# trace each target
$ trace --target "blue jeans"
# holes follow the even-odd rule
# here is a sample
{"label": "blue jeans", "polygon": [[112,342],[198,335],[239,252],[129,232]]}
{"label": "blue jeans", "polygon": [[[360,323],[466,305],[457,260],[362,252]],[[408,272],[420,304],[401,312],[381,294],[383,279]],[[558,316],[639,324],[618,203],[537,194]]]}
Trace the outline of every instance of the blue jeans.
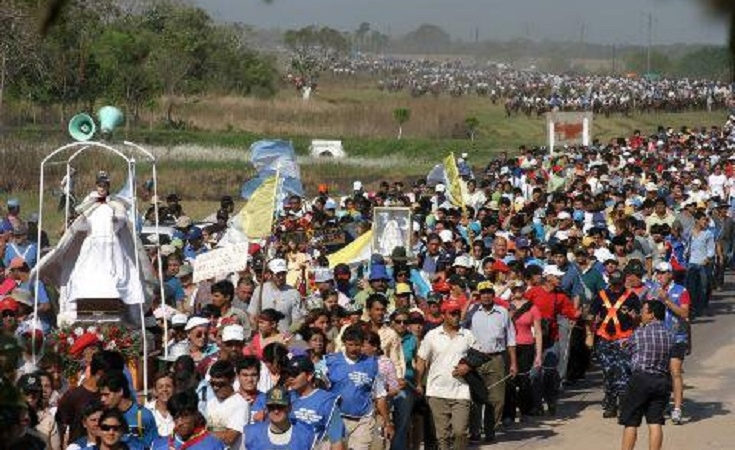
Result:
{"label": "blue jeans", "polygon": [[393,413],[395,429],[395,435],[391,444],[391,449],[398,450],[403,450],[408,448],[407,443],[408,434],[411,423],[413,409],[417,398],[416,394],[410,386],[405,386],[393,399]]}
{"label": "blue jeans", "polygon": [[690,264],[687,270],[686,283],[686,287],[690,294],[692,311],[695,316],[702,314],[708,305],[709,295],[709,284],[710,276],[708,266],[697,264]]}

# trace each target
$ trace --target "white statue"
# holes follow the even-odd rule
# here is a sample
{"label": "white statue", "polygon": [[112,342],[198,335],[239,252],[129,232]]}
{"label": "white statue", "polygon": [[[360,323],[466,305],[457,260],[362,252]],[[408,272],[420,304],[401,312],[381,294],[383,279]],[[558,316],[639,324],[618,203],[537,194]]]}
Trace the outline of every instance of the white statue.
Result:
{"label": "white statue", "polygon": [[69,227],[57,246],[40,261],[32,276],[40,272],[41,279],[55,283],[59,288],[59,323],[73,323],[76,319],[76,302],[80,299],[120,299],[128,308],[125,320],[132,323],[139,323],[139,305],[146,302],[142,279],[152,276],[151,265],[142,250],[142,244],[138,243],[139,253],[139,267],[136,271],[135,236],[134,229],[128,218],[128,211],[131,207],[127,200],[109,194],[110,182],[106,172],[99,172],[96,190],[90,193],[76,209],[78,216]]}

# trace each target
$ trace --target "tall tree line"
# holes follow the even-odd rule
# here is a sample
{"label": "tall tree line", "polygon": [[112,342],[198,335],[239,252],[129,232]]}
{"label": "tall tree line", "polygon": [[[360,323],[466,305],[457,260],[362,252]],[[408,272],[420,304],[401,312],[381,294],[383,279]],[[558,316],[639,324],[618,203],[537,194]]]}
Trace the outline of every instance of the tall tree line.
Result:
{"label": "tall tree line", "polygon": [[[125,107],[129,117],[136,118],[142,109],[162,96],[171,97],[204,93],[271,96],[276,90],[277,73],[274,60],[249,48],[245,40],[246,29],[240,24],[218,24],[202,9],[174,0],[149,0],[127,1],[103,0],[70,0],[60,12],[54,24],[44,36],[39,33],[43,2],[36,0],[1,0],[0,5],[0,122],[9,101],[21,100],[43,105],[60,105],[62,117],[75,112],[80,108],[91,109],[102,101]],[[169,121],[173,103],[169,102],[166,110]]]}

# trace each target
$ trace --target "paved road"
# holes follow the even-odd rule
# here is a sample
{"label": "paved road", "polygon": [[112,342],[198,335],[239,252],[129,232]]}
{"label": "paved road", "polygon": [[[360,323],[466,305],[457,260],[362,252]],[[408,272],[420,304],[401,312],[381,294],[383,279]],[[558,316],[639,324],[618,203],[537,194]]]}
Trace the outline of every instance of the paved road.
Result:
{"label": "paved road", "polygon": [[[686,421],[678,427],[669,423],[664,427],[664,450],[735,449],[735,376],[732,371],[735,367],[735,277],[730,276],[727,289],[716,293],[710,305],[713,316],[695,320],[693,327],[693,352],[684,363],[685,400],[683,408]],[[540,418],[524,424],[516,424],[498,436],[498,444],[480,447],[490,449],[562,449],[567,450],[582,449],[586,450],[593,449],[603,450],[620,448],[622,429],[614,419],[602,419],[601,399],[602,401],[601,374],[595,370],[588,374],[588,379],[567,391],[559,405],[557,418]],[[639,432],[637,449],[647,449],[648,433],[644,423]]]}

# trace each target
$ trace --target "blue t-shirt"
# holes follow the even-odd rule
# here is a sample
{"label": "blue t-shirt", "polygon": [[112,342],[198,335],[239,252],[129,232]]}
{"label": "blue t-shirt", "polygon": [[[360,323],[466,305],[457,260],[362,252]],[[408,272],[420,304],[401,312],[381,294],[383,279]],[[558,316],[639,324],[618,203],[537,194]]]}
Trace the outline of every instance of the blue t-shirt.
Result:
{"label": "blue t-shirt", "polygon": [[23,258],[31,269],[36,265],[37,251],[36,245],[30,242],[23,245],[19,245],[15,243],[11,242],[6,245],[3,260],[4,266],[8,267],[13,258],[18,257]]}
{"label": "blue t-shirt", "polygon": [[292,431],[291,438],[288,443],[281,445],[273,444],[268,435],[269,422],[267,420],[246,426],[244,431],[245,439],[245,449],[250,450],[310,450],[314,442],[314,434],[308,425],[298,422],[292,423]]}
{"label": "blue t-shirt", "polygon": [[348,361],[342,352],[326,355],[327,372],[330,384],[330,392],[340,396],[341,400],[340,409],[342,414],[355,418],[363,417],[371,413],[373,409],[372,391],[374,382],[378,374],[378,365],[376,357],[363,355],[356,362]]}
{"label": "blue t-shirt", "polygon": [[[225,446],[222,442],[212,435],[208,433],[204,438],[195,444],[188,446],[188,449],[195,450],[224,450]],[[160,437],[154,441],[151,447],[151,450],[170,450],[169,444],[173,444],[174,449],[180,449],[184,443],[176,434],[173,439],[166,437]]]}
{"label": "blue t-shirt", "polygon": [[144,447],[149,448],[155,439],[159,438],[157,427],[154,416],[151,411],[135,403],[123,414],[129,426],[129,432],[122,440],[129,444],[132,442],[140,442]]}
{"label": "blue t-shirt", "polygon": [[321,440],[326,433],[330,442],[339,442],[346,436],[344,425],[339,411],[338,402],[339,398],[335,395],[321,389],[316,389],[306,396],[300,397],[295,391],[291,391],[291,417],[292,421],[301,422],[311,427],[316,436],[316,440]]}
{"label": "blue t-shirt", "polygon": [[177,277],[168,277],[164,283],[172,290],[174,294],[174,298],[176,302],[182,301],[185,297],[185,292],[182,284]]}
{"label": "blue t-shirt", "polygon": [[256,397],[252,405],[250,405],[250,414],[249,423],[254,423],[253,418],[256,413],[266,411],[266,393],[259,392]]}

